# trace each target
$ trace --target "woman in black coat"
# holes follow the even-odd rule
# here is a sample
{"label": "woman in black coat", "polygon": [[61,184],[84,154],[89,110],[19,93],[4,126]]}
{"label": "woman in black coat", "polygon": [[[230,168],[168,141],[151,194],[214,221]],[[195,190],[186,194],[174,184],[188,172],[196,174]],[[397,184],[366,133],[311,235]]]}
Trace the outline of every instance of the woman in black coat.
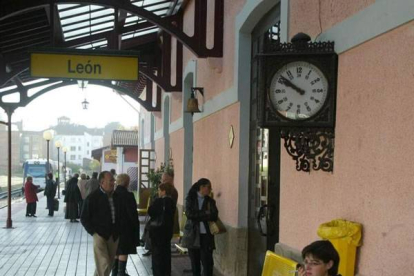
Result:
{"label": "woman in black coat", "polygon": [[[153,276],[166,276],[171,275],[171,240],[173,235],[174,217],[176,206],[174,201],[171,197],[173,185],[163,183],[158,186],[158,197],[151,205],[148,210],[148,213],[150,217],[149,226],[149,236],[151,240],[152,261]],[[156,227],[156,222],[160,222]]]}
{"label": "woman in black coat", "polygon": [[70,219],[70,222],[80,222],[76,219],[79,218],[80,213],[78,207],[81,200],[81,194],[79,188],[77,184],[78,183],[78,179],[76,177],[72,177],[68,182],[67,188],[65,192],[65,196],[64,201],[66,204],[66,208],[65,219]]}
{"label": "woman in black coat", "polygon": [[203,267],[203,276],[212,276],[214,264],[213,257],[213,251],[215,248],[214,237],[210,232],[208,224],[209,221],[217,221],[218,217],[218,211],[215,200],[210,197],[211,189],[211,183],[208,179],[202,178],[195,183],[190,190],[186,198],[185,210],[187,218],[186,224],[184,228],[184,235],[182,241],[182,245],[188,249],[189,256],[191,260],[192,270],[194,276],[201,276],[201,263]]}
{"label": "woman in black coat", "polygon": [[139,244],[140,227],[139,223],[136,200],[132,192],[128,192],[128,188],[130,183],[130,177],[126,174],[118,174],[116,182],[117,186],[115,192],[117,200],[117,208],[120,214],[120,233],[118,247],[113,268],[112,269],[112,276],[126,276],[125,270],[129,254],[137,254],[136,248]]}

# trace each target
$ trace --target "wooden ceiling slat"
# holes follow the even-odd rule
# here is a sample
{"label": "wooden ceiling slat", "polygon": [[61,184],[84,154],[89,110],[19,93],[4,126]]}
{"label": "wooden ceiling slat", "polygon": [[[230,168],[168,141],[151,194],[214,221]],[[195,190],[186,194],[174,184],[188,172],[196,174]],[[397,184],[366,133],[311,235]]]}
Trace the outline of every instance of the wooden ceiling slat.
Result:
{"label": "wooden ceiling slat", "polygon": [[[35,33],[37,34],[39,32],[43,33],[45,31],[49,31],[50,33],[49,27],[45,26],[40,26],[36,29],[33,29],[21,31],[16,33],[16,37],[17,37],[21,40],[23,40],[25,36],[25,35]],[[0,46],[8,46],[6,45],[2,45],[4,44],[0,43]]]}
{"label": "wooden ceiling slat", "polygon": [[28,37],[20,38],[20,40],[16,41],[12,42],[14,43],[9,43],[5,45],[1,45],[0,43],[0,50],[6,50],[9,48],[15,48],[15,46],[22,45],[32,45],[34,41],[36,43],[39,41],[45,41],[49,40],[50,42],[50,33],[49,31],[47,35],[39,36],[37,36],[29,38]]}
{"label": "wooden ceiling slat", "polygon": [[28,45],[21,45],[20,47],[16,47],[12,49],[6,50],[4,50],[0,51],[4,54],[9,53],[13,53],[21,51],[26,51],[34,47],[44,46],[48,46],[50,45],[50,41],[45,42],[44,40],[41,42]]}
{"label": "wooden ceiling slat", "polygon": [[40,36],[44,36],[44,38],[46,34],[49,34],[50,36],[50,30],[48,27],[47,29],[35,32],[31,32],[31,33],[24,36],[8,35],[10,36],[3,37],[2,35],[2,40],[0,41],[0,45],[5,44],[12,43],[16,41],[22,41],[26,39],[30,39],[34,37]]}
{"label": "wooden ceiling slat", "polygon": [[0,29],[0,31],[1,37],[13,35],[14,34],[15,35],[27,32],[31,32],[32,30],[37,29],[40,27],[49,27],[49,22],[46,20],[40,20],[42,21],[33,22],[25,24],[16,24],[14,27],[6,29]]}
{"label": "wooden ceiling slat", "polygon": [[7,29],[11,27],[15,27],[17,25],[22,25],[29,21],[29,23],[37,22],[40,20],[47,18],[45,13],[42,14],[30,15],[29,15],[20,19],[17,19],[14,17],[9,18],[5,20],[0,21],[0,30],[2,30]]}

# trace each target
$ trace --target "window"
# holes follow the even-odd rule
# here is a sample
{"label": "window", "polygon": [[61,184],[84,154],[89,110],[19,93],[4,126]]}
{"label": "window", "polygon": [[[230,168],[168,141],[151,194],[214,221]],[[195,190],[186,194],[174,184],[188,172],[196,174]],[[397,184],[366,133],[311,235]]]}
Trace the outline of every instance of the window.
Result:
{"label": "window", "polygon": [[81,138],[78,138],[78,142],[81,142]]}
{"label": "window", "polygon": [[29,150],[29,145],[24,145],[23,150],[25,151],[23,152],[28,152]]}
{"label": "window", "polygon": [[24,137],[24,141],[27,143],[31,142],[30,141],[30,138],[28,137]]}
{"label": "window", "polygon": [[70,155],[70,160],[76,160],[76,155]]}
{"label": "window", "polygon": [[29,154],[24,154],[24,158],[27,159],[31,158],[30,157]]}
{"label": "window", "polygon": [[82,156],[80,155],[78,155],[78,159],[82,159]]}
{"label": "window", "polygon": [[70,149],[70,151],[76,151],[76,146],[71,146]]}
{"label": "window", "polygon": [[90,143],[88,141],[87,144],[88,148],[90,145]]}
{"label": "window", "polygon": [[89,150],[87,150],[86,154],[89,155]]}
{"label": "window", "polygon": [[76,138],[74,137],[73,137],[69,140],[72,142],[76,142]]}
{"label": "window", "polygon": [[81,151],[81,147],[79,145],[78,147],[78,151]]}

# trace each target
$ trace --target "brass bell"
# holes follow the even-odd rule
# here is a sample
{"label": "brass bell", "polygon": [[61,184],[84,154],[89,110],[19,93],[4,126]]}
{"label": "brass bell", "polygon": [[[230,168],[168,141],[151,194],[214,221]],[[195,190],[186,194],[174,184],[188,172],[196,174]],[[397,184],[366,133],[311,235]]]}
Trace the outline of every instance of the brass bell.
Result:
{"label": "brass bell", "polygon": [[198,100],[194,98],[190,98],[187,103],[187,108],[186,112],[194,114],[192,113],[199,113],[201,112],[198,107]]}
{"label": "brass bell", "polygon": [[189,113],[191,113],[193,115],[195,113],[200,113],[201,111],[199,109],[198,100],[199,99],[195,98],[195,90],[197,90],[193,88],[190,90],[192,90],[190,98],[188,100],[187,104],[187,108],[186,112]]}

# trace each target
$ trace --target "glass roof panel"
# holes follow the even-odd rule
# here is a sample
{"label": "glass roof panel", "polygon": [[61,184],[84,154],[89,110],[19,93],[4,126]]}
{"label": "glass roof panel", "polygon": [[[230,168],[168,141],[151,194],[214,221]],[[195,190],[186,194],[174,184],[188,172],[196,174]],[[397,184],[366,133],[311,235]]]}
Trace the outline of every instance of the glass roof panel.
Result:
{"label": "glass roof panel", "polygon": [[[62,30],[65,41],[72,40],[107,31],[112,31],[114,28],[114,22],[115,18],[114,9],[96,5],[66,4],[58,4],[59,15],[61,22]],[[161,17],[165,17],[170,8],[176,0],[131,0],[131,3],[137,7],[141,7]],[[159,30],[156,26],[139,30],[121,35],[123,40],[155,32]],[[146,22],[148,21],[130,13],[127,13],[127,18],[126,18],[123,26],[126,27]],[[83,48],[88,47],[93,48],[98,46],[90,44],[80,46]],[[103,45],[98,44],[99,47]],[[183,1],[177,1],[180,3]]]}

